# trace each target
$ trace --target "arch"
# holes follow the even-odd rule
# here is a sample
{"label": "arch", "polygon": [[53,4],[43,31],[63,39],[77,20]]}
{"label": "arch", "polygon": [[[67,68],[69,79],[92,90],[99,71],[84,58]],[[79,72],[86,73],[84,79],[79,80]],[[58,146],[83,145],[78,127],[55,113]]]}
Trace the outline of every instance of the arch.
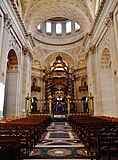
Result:
{"label": "arch", "polygon": [[69,54],[69,53],[61,51],[55,51],[57,52],[53,52],[48,55],[47,56],[45,59],[43,64],[41,65],[44,66],[45,64],[49,64],[47,63],[52,64],[55,60],[58,55],[60,55],[62,58],[63,56],[63,61],[70,65],[74,66],[75,68],[77,66],[77,62],[76,59],[75,59],[70,55]]}
{"label": "arch", "polygon": [[82,77],[81,80],[81,86],[86,86],[87,84],[87,78],[86,77]]}
{"label": "arch", "polygon": [[37,86],[37,82],[38,82],[37,78],[33,77],[32,80],[32,86]]}
{"label": "arch", "polygon": [[19,114],[19,108],[15,108],[18,107],[17,102],[18,102],[20,97],[18,95],[20,86],[18,85],[19,83],[19,79],[18,64],[18,60],[17,55],[14,49],[10,49],[7,56],[6,74],[5,93],[4,100],[4,104],[3,113],[4,117],[10,117],[15,116]]}
{"label": "arch", "polygon": [[[92,16],[91,15],[88,9],[88,6],[79,2],[80,1],[75,0],[74,2],[66,1],[60,2],[62,3],[55,2],[52,0],[50,0],[46,2],[44,1],[41,2],[37,1],[37,3],[33,4],[32,3],[27,7],[25,12],[24,19],[26,23],[27,27],[30,26],[29,31],[34,30],[35,30],[40,23],[52,18],[57,17],[63,17],[69,19],[73,21],[75,21],[80,24],[83,29],[85,32],[89,32],[91,27]],[[60,9],[61,7],[61,11]]]}
{"label": "arch", "polygon": [[108,48],[105,48],[102,53],[101,58],[100,64],[101,68],[106,68],[106,69],[110,68],[111,61],[110,58],[110,52]]}
{"label": "arch", "polygon": [[[17,58],[17,55],[16,52],[13,49],[10,49],[10,51],[8,52],[8,56],[7,56],[8,58],[7,58],[7,67],[8,67],[8,69],[13,69],[13,68],[15,69],[18,69],[18,58]],[[15,67],[15,68],[14,68]]]}
{"label": "arch", "polygon": [[108,48],[104,48],[101,55],[100,64],[100,80],[101,84],[100,88],[101,92],[101,97],[102,101],[101,105],[103,106],[101,106],[103,113],[101,114],[108,116],[114,114],[114,99],[113,101],[114,97],[114,94],[110,94],[113,93],[114,88],[113,87],[113,77],[112,70],[111,61],[111,57],[110,52]]}

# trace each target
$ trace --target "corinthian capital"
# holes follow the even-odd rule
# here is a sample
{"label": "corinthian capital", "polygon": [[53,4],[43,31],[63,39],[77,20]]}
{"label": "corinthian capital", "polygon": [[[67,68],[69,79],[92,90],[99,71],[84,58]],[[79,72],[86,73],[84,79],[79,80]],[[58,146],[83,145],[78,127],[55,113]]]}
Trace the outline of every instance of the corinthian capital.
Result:
{"label": "corinthian capital", "polygon": [[25,45],[22,47],[22,52],[25,56],[26,55],[30,52],[28,47]]}
{"label": "corinthian capital", "polygon": [[89,48],[89,52],[93,54],[95,53],[96,46],[94,45]]}
{"label": "corinthian capital", "polygon": [[110,12],[108,17],[106,19],[105,25],[109,28],[113,23],[113,12]]}
{"label": "corinthian capital", "polygon": [[96,46],[94,44],[92,47],[91,45],[86,53],[85,58],[87,61],[87,58],[90,56],[88,55],[95,54],[95,52]]}
{"label": "corinthian capital", "polygon": [[8,14],[5,14],[4,18],[5,26],[6,27],[9,29],[12,27],[12,23],[10,18],[9,18]]}

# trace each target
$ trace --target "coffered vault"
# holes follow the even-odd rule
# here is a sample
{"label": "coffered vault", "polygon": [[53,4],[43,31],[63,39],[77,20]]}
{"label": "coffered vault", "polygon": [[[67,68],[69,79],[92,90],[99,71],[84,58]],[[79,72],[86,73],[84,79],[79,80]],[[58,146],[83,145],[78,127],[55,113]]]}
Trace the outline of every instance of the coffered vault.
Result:
{"label": "coffered vault", "polygon": [[[28,33],[30,33],[34,38],[39,37],[38,42],[35,38],[35,47],[32,51],[33,55],[33,60],[34,60],[33,64],[38,63],[38,67],[40,63],[40,65],[41,69],[45,63],[52,63],[59,52],[61,52],[62,57],[67,57],[64,59],[68,62],[66,63],[72,63],[76,68],[80,62],[80,61],[84,61],[77,57],[78,52],[76,53],[77,50],[82,47],[83,36],[81,40],[80,41],[80,37],[78,33],[73,35],[69,38],[65,36],[59,37],[53,36],[49,37],[44,35],[40,35],[36,33],[37,27],[40,24],[50,19],[61,17],[65,19],[69,19],[70,21],[75,22],[79,24],[81,28],[82,35],[86,35],[86,33],[90,33],[93,23],[95,16],[97,5],[98,7],[99,0],[18,0],[18,2],[20,13],[23,19]],[[76,38],[76,42],[75,44],[75,40]],[[54,43],[58,45],[54,45],[54,44]],[[60,40],[63,39],[63,41]],[[61,45],[62,42],[63,45]],[[67,44],[68,41],[68,46]]]}
{"label": "coffered vault", "polygon": [[95,4],[97,0],[89,1],[91,0],[21,0],[21,3],[22,15],[26,24],[28,31],[31,32],[35,30],[39,23],[41,23],[47,20],[48,19],[55,17],[62,17],[72,20],[70,21],[74,21],[80,24],[84,32],[88,32],[90,31],[94,16],[95,16],[94,12]]}

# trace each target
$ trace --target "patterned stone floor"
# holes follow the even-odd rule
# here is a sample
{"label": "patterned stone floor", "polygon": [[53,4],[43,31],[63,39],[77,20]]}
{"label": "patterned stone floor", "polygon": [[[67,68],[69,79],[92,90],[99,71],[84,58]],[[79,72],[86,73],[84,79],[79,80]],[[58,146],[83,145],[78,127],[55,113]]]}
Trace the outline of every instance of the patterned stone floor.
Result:
{"label": "patterned stone floor", "polygon": [[[38,143],[30,154],[30,156],[26,159],[33,160],[39,160],[43,159],[47,160],[49,159],[53,160],[57,159],[64,160],[70,159],[71,160],[90,160],[90,158],[87,154],[87,152],[84,146],[80,141],[76,135],[73,131],[71,127],[72,126],[69,126],[68,122],[52,122],[50,126],[47,129],[47,130],[42,136]],[[26,160],[25,158],[24,160]]]}

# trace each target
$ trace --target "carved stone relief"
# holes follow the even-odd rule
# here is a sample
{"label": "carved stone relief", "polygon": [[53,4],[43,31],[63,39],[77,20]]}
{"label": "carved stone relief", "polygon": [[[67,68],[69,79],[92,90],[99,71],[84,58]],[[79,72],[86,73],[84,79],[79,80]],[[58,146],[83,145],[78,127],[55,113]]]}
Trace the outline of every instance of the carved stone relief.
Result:
{"label": "carved stone relief", "polygon": [[81,68],[82,68],[86,66],[85,55],[85,51],[81,48],[79,48],[76,53],[78,60],[78,67]]}

